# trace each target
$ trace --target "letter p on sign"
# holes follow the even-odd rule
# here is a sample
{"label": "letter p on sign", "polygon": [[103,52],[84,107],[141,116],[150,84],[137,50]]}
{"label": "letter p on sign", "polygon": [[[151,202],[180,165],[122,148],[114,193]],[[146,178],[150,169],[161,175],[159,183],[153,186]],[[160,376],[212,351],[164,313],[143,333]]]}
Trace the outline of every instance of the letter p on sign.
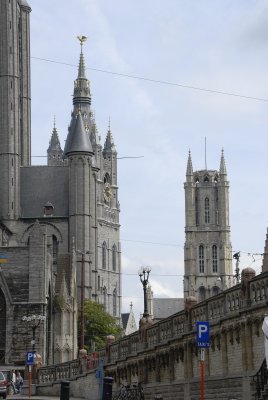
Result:
{"label": "letter p on sign", "polygon": [[209,329],[210,331],[209,322],[207,321],[200,321],[196,323],[196,341],[197,347],[209,347],[210,343],[210,334]]}

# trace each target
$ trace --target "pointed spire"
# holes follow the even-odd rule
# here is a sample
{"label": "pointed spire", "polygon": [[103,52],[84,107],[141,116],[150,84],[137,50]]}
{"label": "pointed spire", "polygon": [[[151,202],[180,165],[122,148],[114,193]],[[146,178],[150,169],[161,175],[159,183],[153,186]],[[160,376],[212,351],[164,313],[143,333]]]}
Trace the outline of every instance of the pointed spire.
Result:
{"label": "pointed spire", "polygon": [[187,164],[187,168],[186,175],[193,175],[192,159],[191,158],[191,152],[189,149],[189,152]]}
{"label": "pointed spire", "polygon": [[62,165],[63,161],[63,151],[61,147],[59,138],[56,126],[55,115],[54,118],[54,124],[48,149],[47,150],[47,165],[50,166]]}
{"label": "pointed spire", "polygon": [[225,175],[227,175],[226,165],[225,164],[224,151],[222,148],[221,155],[220,170],[220,174]]}
{"label": "pointed spire", "polygon": [[83,50],[82,48],[84,43],[87,39],[87,37],[82,35],[77,37],[80,42],[81,48],[80,56],[79,61],[78,74],[77,78],[74,83],[74,85],[73,104],[86,105],[90,105],[91,103],[90,85],[85,73],[85,64]]}
{"label": "pointed spire", "polygon": [[68,136],[64,152],[66,156],[67,155],[74,152],[85,153],[83,154],[88,153],[93,154],[93,151],[91,143],[89,137],[86,132],[80,110],[79,109],[75,120],[74,123],[73,129],[70,130]]}
{"label": "pointed spire", "polygon": [[91,117],[91,124],[90,139],[93,147],[99,144],[99,138],[97,126],[95,120],[95,112],[92,112]]}
{"label": "pointed spire", "polygon": [[81,44],[81,50],[79,64],[78,71],[78,75],[77,79],[86,79],[85,72],[85,64],[84,57],[82,49],[82,42]]}
{"label": "pointed spire", "polygon": [[58,134],[56,126],[55,115],[54,116],[54,124],[51,137],[49,144],[48,152],[55,151],[62,151]]}
{"label": "pointed spire", "polygon": [[104,145],[104,152],[111,151],[116,151],[115,148],[114,142],[111,130],[111,124],[110,119],[109,117],[108,129],[107,136],[106,134],[106,139]]}

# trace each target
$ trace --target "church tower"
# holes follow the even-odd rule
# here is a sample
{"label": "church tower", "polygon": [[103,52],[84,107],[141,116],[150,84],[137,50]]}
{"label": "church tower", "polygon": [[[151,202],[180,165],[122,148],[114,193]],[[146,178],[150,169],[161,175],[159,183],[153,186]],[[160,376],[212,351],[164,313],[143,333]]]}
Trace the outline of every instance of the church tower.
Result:
{"label": "church tower", "polygon": [[185,259],[184,284],[184,297],[193,296],[197,297],[199,302],[220,292],[231,286],[233,282],[232,263],[232,251],[230,237],[229,212],[229,184],[227,177],[224,155],[223,150],[222,153],[219,171],[206,169],[197,171],[193,171],[191,153],[189,152],[186,175],[186,181],[184,185],[185,191],[185,237],[184,255]]}

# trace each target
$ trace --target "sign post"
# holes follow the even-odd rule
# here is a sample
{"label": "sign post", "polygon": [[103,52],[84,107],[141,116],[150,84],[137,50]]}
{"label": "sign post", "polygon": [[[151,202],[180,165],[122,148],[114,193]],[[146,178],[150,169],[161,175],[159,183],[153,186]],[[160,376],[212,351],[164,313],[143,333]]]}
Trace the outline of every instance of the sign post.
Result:
{"label": "sign post", "polygon": [[26,365],[28,366],[29,370],[29,378],[28,376],[29,384],[29,399],[31,399],[32,385],[32,367],[34,364],[34,353],[33,351],[31,352],[27,352],[26,359]]}
{"label": "sign post", "polygon": [[201,400],[204,400],[204,374],[205,376],[204,370],[205,352],[205,348],[208,348],[210,345],[210,328],[208,320],[207,322],[200,321],[196,323],[196,345],[201,349],[200,352],[201,375]]}

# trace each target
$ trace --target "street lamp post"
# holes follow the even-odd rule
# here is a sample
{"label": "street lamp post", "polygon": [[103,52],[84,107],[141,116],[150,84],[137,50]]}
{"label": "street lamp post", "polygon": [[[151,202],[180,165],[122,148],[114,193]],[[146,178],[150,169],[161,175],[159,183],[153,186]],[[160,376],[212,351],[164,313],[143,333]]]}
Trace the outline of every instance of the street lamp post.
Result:
{"label": "street lamp post", "polygon": [[36,315],[35,314],[28,316],[24,316],[22,317],[22,321],[27,323],[31,323],[32,333],[32,342],[31,340],[32,347],[32,351],[35,352],[35,346],[36,330],[39,325],[40,325],[41,321],[43,321],[47,318],[43,315]]}
{"label": "street lamp post", "polygon": [[[39,325],[40,325],[41,321],[45,321],[46,317],[43,315],[37,315],[33,314],[31,315],[23,316],[22,319],[23,322],[29,323],[32,329],[32,342],[31,340],[32,348],[32,352],[33,350],[35,360],[33,361],[36,363],[38,355],[36,353],[35,346],[36,330]],[[28,365],[29,371],[29,377],[28,375],[29,381],[29,397],[31,400],[32,388],[32,380],[35,381],[36,377],[36,373],[37,363],[33,367],[33,373],[32,370],[32,365]]]}
{"label": "street lamp post", "polygon": [[147,294],[148,288],[149,276],[151,271],[150,267],[141,267],[139,271],[140,280],[143,286],[144,296],[144,310],[143,317],[145,317],[145,318],[149,316],[148,307],[148,298]]}

